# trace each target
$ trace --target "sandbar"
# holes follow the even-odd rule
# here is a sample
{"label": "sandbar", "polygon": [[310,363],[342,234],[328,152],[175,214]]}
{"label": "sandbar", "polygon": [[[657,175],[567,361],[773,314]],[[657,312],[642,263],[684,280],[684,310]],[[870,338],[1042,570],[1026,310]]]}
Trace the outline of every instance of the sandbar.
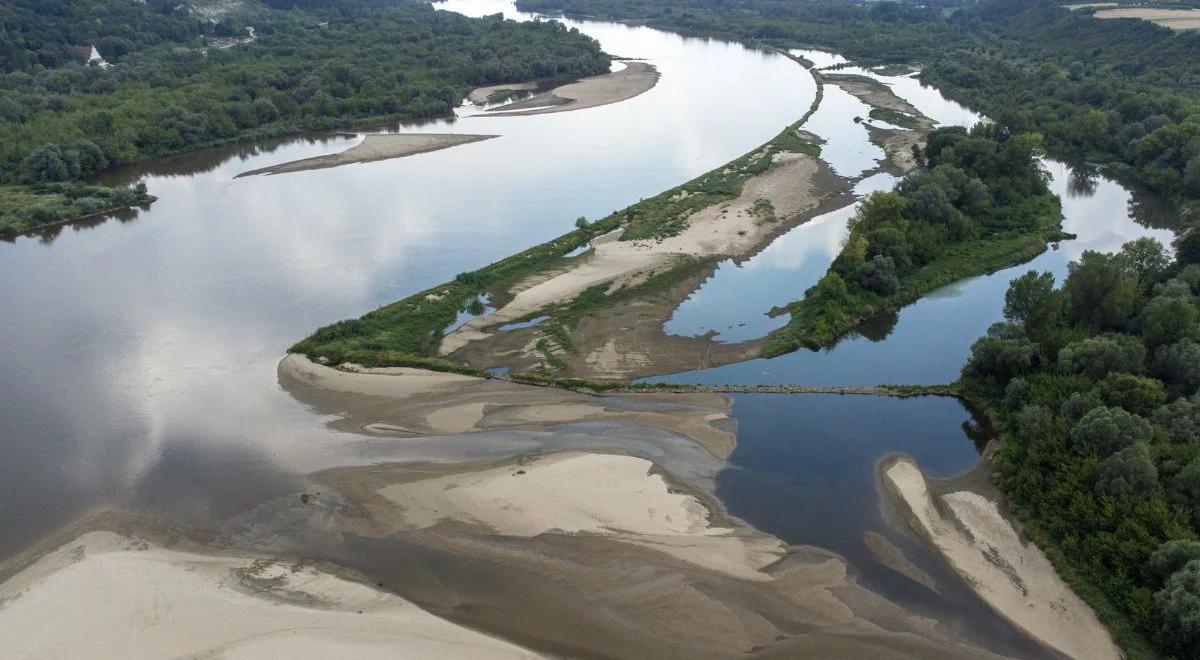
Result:
{"label": "sandbar", "polygon": [[942,494],[934,493],[921,470],[911,458],[898,457],[881,464],[883,487],[893,495],[911,525],[980,598],[994,610],[1036,639],[1069,657],[1095,659],[1115,659],[1122,657],[1110,634],[1091,609],[1060,577],[1049,560],[1036,545],[1024,540],[1000,511],[995,501],[970,490],[959,490]]}
{"label": "sandbar", "polygon": [[443,134],[406,133],[402,134],[368,134],[361,143],[341,152],[293,161],[240,173],[235,178],[264,174],[271,175],[337,167],[348,164],[374,162],[430,152],[498,137],[497,135]]}
{"label": "sandbar", "polygon": [[212,554],[169,549],[144,539],[93,530],[45,555],[0,586],[0,639],[20,642],[20,650],[9,643],[4,657],[45,658],[282,657],[313,660],[334,657],[375,658],[536,658],[535,653],[434,616],[400,597],[301,563],[246,555]]}
{"label": "sandbar", "polygon": [[[628,100],[650,90],[655,86],[660,76],[656,67],[646,62],[629,61],[622,70],[585,78],[521,100],[491,108],[486,112],[501,116],[521,116],[571,111],[601,106]],[[506,85],[493,88],[481,88],[478,93],[499,91],[495,88],[512,89],[518,86]],[[472,101],[478,95],[473,92]]]}

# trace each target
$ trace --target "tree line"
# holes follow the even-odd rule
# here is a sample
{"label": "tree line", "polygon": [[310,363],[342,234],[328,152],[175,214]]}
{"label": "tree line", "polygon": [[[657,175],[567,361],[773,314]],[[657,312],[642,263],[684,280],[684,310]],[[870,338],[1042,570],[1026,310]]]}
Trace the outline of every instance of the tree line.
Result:
{"label": "tree line", "polygon": [[963,371],[963,385],[973,398],[989,402],[989,410],[1004,432],[995,460],[995,476],[1036,541],[1066,567],[1076,586],[1097,597],[1088,598],[1122,639],[1124,647],[1138,655],[1154,653],[1139,640],[1148,638],[1156,650],[1179,657],[1200,657],[1200,384],[1200,235],[1186,237],[1174,263],[1155,239],[1144,238],[1127,244],[1119,254],[1084,252],[1057,289],[1052,274],[1032,271],[1012,281],[1005,297],[1004,319],[973,345],[971,357]]}

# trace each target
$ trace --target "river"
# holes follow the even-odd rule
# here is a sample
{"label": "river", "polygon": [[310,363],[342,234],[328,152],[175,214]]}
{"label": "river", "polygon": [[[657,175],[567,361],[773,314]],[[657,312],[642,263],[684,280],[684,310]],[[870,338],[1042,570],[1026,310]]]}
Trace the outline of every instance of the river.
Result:
{"label": "river", "polygon": [[[275,369],[287,346],[320,325],[359,314],[565,232],[578,216],[598,218],[718,166],[765,142],[807,110],[817,90],[810,74],[783,55],[614,23],[566,21],[600,40],[608,53],[648,59],[663,73],[656,88],[627,102],[581,111],[513,118],[471,116],[480,110],[466,105],[452,118],[388,130],[498,134],[502,137],[411,158],[282,175],[235,178],[242,171],[343,150],[361,135],[310,137],[183,155],[115,173],[113,179],[143,179],[160,200],[147,210],[48,230],[0,245],[0,448],[5,459],[0,464],[0,557],[9,555],[94,509],[113,505],[212,529],[305,486],[308,472],[334,464],[384,459],[394,448],[328,427],[335,417],[309,408],[280,389]],[[889,451],[909,451],[940,474],[960,473],[976,462],[976,444],[963,429],[971,414],[952,400],[887,401],[868,397],[794,399],[740,394],[733,410],[743,429],[731,467],[717,476],[717,492],[733,513],[790,542],[822,544],[844,554],[870,585],[902,599],[912,590],[890,582],[860,547],[864,529],[884,530],[868,478],[878,457]],[[1049,163],[1067,213],[1066,229],[1081,237],[1025,266],[949,287],[906,309],[876,336],[848,338],[834,349],[668,377],[699,382],[823,383],[942,382],[953,379],[972,341],[997,317],[1007,279],[1031,266],[1060,272],[1083,247],[1109,249],[1146,232],[1126,212],[1130,193],[1103,177],[1087,190],[1069,186],[1066,167]],[[720,326],[733,341],[759,336],[782,323],[762,313],[799,295],[833,257],[849,208],[795,229],[743,266],[726,265],[676,313],[667,329],[682,335]],[[830,142],[825,152],[836,172],[852,177],[872,169],[880,154],[844,109],[859,101],[830,87],[828,110],[818,112],[809,128]],[[909,437],[853,426],[866,413],[902,427],[905,416],[937,432]],[[477,16],[501,12],[528,20],[498,0],[449,0],[438,7]],[[918,85],[912,102],[932,117],[951,122],[971,114],[960,107],[926,108],[941,97]],[[1020,645],[976,603],[970,614],[980,637]],[[832,465],[849,479],[836,493],[813,480]],[[956,602],[912,596],[924,608],[951,610]],[[891,183],[879,174],[859,185],[859,193]],[[806,515],[780,517],[807,500]],[[718,314],[707,311],[736,298],[740,303]],[[822,514],[837,519],[817,535]],[[463,451],[461,439],[436,451]],[[769,293],[756,298],[739,295],[751,289]],[[515,439],[507,452],[530,447]]]}

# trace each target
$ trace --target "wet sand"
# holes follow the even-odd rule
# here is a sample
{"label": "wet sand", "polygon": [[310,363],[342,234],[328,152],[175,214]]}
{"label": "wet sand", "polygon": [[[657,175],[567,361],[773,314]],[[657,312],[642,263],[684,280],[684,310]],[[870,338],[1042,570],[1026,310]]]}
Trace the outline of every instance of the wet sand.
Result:
{"label": "wet sand", "polygon": [[496,135],[440,134],[406,133],[402,134],[371,134],[366,136],[362,142],[339,153],[313,157],[244,172],[234,178],[265,174],[269,175],[337,167],[344,165],[394,159],[443,149],[498,137]]}
{"label": "wet sand", "polygon": [[538,654],[428,614],[405,599],[304,563],[227,552],[169,549],[139,536],[127,536],[106,531],[91,531],[48,553],[0,585],[0,639],[21,641],[21,651],[8,647],[4,657],[72,657],[147,658],[217,656],[225,658],[287,657],[316,659],[334,657],[377,658],[536,658]]}
{"label": "wet sand", "polygon": [[[494,584],[494,573],[466,584],[444,572],[438,574],[438,589],[472,606],[458,609],[472,623],[515,640],[539,640],[527,645],[571,655],[606,657],[826,657],[851,655],[877,657],[994,657],[966,644],[935,622],[907,612],[854,583],[840,557],[812,547],[792,547],[708,509],[703,499],[640,459],[628,456],[570,452],[531,455],[508,461],[452,465],[388,465],[327,471],[319,478],[351,501],[335,524],[343,535],[383,539],[407,538],[428,548],[484,562],[518,581],[491,593],[478,585]],[[519,589],[525,598],[511,599],[512,589]]]}
{"label": "wet sand", "polygon": [[[628,61],[625,68],[615,72],[585,78],[521,100],[491,108],[487,112],[502,116],[521,116],[571,111],[601,106],[628,100],[650,90],[656,85],[660,75],[656,67],[646,62]],[[482,88],[471,94],[473,102],[479,94],[489,94],[500,89],[529,89],[529,86],[502,85],[491,88]]]}
{"label": "wet sand", "polygon": [[[906,457],[893,457],[880,464],[881,481],[885,496],[920,537],[924,539],[981,599],[1001,615],[1042,643],[1070,657],[1096,659],[1122,657],[1108,631],[1088,605],[1069,588],[1040,549],[1022,538],[1012,522],[1002,514],[996,500],[970,488],[930,482],[913,460]],[[991,470],[985,461],[978,470]]]}
{"label": "wet sand", "polygon": [[507,430],[535,430],[573,423],[623,423],[675,433],[696,443],[716,458],[725,459],[735,448],[735,425],[729,415],[731,403],[727,397],[715,394],[660,395],[656,394],[624,394],[618,397],[598,397],[560,389],[523,385],[495,379],[487,379],[402,368],[358,369],[349,364],[340,369],[319,365],[300,355],[290,355],[280,362],[278,373],[281,385],[299,399],[322,410],[344,414],[344,419],[334,423],[335,428],[382,436],[437,436]]}

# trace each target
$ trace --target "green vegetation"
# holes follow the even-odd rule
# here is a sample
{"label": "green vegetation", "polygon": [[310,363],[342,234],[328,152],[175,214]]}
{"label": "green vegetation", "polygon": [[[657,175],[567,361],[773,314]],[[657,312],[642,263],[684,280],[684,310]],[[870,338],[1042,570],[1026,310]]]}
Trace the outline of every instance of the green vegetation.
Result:
{"label": "green vegetation", "polygon": [[1057,198],[1049,191],[1039,160],[1039,139],[1032,135],[1012,135],[995,124],[980,124],[969,132],[957,127],[938,129],[929,134],[922,169],[904,178],[895,191],[876,193],[864,200],[851,225],[847,242],[825,276],[798,301],[788,306],[793,318],[786,327],[774,335],[764,352],[768,357],[804,346],[815,350],[827,346],[864,319],[911,303],[929,291],[958,280],[1025,261],[1045,250],[1046,242],[1060,236],[1061,213]]}
{"label": "green vegetation", "polygon": [[886,122],[896,126],[912,130],[920,128],[921,122],[916,118],[911,115],[890,109],[884,108],[872,107],[868,115],[873,119]]}
{"label": "green vegetation", "polygon": [[148,204],[155,199],[147,193],[143,184],[127,188],[114,188],[73,183],[52,183],[26,187],[16,186],[0,186],[0,237],[26,231],[64,219],[85,217],[126,208],[130,206]]}
{"label": "green vegetation", "polygon": [[[796,152],[819,156],[819,147],[800,135],[800,127],[816,109],[816,103],[795,123],[755,151],[677,187],[598,220],[576,219],[574,231],[472,272],[459,274],[453,281],[413,295],[355,319],[341,321],[321,328],[289,349],[313,359],[324,358],[334,364],[349,362],[371,366],[408,366],[412,361],[439,364],[448,369],[449,362],[434,357],[447,328],[462,310],[484,292],[491,292],[494,305],[501,306],[508,300],[511,287],[525,277],[569,264],[563,256],[608,232],[624,227],[621,240],[655,239],[676,234],[686,226],[686,216],[702,208],[736,197],[747,179],[768,169],[775,153]],[[603,287],[595,287],[553,312],[555,317],[544,324],[547,335],[537,347],[553,370],[566,366],[555,353],[572,350],[569,334],[585,311],[633,292],[627,289],[605,297]],[[675,279],[680,273],[705,265],[701,260],[682,260],[672,271],[657,276],[637,287],[638,294]]]}
{"label": "green vegetation", "polygon": [[927,3],[749,0],[517,0],[524,10],[586,14],[606,18],[641,21],[663,29],[789,47],[824,47],[868,63],[921,63],[921,80],[937,85],[945,94],[972,107],[1015,132],[1042,133],[1047,150],[1058,159],[1104,167],[1184,202],[1200,197],[1200,62],[1200,31],[1175,31],[1140,20],[1097,20],[1085,12],[1071,12],[1048,0],[983,0],[974,4],[955,0]]}
{"label": "green vegetation", "polygon": [[[0,85],[0,182],[29,204],[2,216],[0,233],[25,229],[33,216],[48,218],[46,209],[56,209],[54,221],[71,214],[59,200],[38,200],[40,183],[79,183],[100,170],[149,158],[223,143],[382,120],[408,120],[448,114],[474,86],[538,79],[555,79],[596,74],[608,70],[609,58],[595,41],[556,22],[516,23],[497,16],[474,20],[412,0],[327,0],[250,2],[215,26],[164,3],[137,4],[122,0],[99,0],[84,4],[62,0],[46,3],[23,0],[0,7]],[[110,68],[63,63],[74,43],[123,44],[101,54],[114,60]],[[205,41],[219,31],[246,36],[245,26],[254,26],[257,39],[226,48],[212,47]],[[128,21],[108,23],[109,12]]]}
{"label": "green vegetation", "polygon": [[1071,265],[1064,285],[1056,291],[1052,275],[1031,271],[1012,282],[1006,295],[1005,322],[995,325],[974,345],[960,385],[973,399],[983,402],[1003,433],[995,463],[997,480],[1028,527],[1029,534],[1055,560],[1076,590],[1091,602],[1133,657],[1151,657],[1160,652],[1184,658],[1200,654],[1200,580],[1200,541],[1200,437],[1200,264],[1171,263],[1156,240],[1145,238],[1130,243],[1117,255],[1088,252]]}

